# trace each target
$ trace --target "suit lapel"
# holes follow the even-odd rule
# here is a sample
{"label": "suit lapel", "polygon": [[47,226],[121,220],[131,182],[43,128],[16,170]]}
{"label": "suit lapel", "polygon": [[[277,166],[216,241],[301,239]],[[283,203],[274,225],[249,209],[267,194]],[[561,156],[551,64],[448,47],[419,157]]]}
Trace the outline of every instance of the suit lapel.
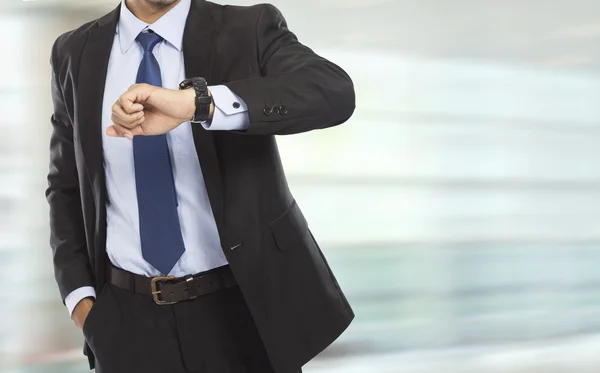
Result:
{"label": "suit lapel", "polygon": [[78,112],[79,116],[78,121],[81,145],[94,196],[97,213],[104,211],[104,205],[106,198],[106,191],[103,161],[102,134],[102,110],[104,91],[109,60],[120,9],[120,5],[114,11],[98,20],[96,26],[91,29],[89,37],[83,51],[80,67],[77,98]]}
{"label": "suit lapel", "polygon": [[[186,77],[204,77],[211,84],[219,83],[214,80],[219,78],[214,76],[211,64],[211,58],[215,41],[220,23],[220,13],[213,9],[203,0],[193,0],[185,29],[183,40],[183,50],[185,63]],[[216,222],[221,231],[223,227],[223,199],[221,175],[218,156],[215,145],[217,135],[213,132],[204,130],[199,124],[191,124],[196,148],[211,205]]]}

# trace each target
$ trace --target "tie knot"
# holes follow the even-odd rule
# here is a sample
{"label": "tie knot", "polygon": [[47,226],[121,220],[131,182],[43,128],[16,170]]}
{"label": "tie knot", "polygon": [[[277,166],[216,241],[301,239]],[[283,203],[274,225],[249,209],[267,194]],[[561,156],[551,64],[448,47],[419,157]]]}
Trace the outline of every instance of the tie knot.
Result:
{"label": "tie knot", "polygon": [[147,32],[143,32],[138,35],[136,39],[140,44],[144,50],[144,52],[151,52],[155,46],[164,39],[159,35],[150,30]]}

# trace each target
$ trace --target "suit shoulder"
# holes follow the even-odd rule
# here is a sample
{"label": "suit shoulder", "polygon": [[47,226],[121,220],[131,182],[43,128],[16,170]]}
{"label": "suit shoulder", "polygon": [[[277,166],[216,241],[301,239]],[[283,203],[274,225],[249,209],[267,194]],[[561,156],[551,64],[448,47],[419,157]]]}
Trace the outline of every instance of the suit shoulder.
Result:
{"label": "suit shoulder", "polygon": [[64,33],[57,38],[54,43],[52,49],[52,62],[55,63],[63,59],[74,51],[78,46],[83,45],[91,28],[97,23],[97,20],[93,20],[83,25],[76,29]]}
{"label": "suit shoulder", "polygon": [[100,18],[88,22],[73,30],[64,33],[57,38],[53,45],[52,49],[51,62],[54,64],[76,55],[82,51],[86,41],[92,29],[98,26],[99,23],[107,23],[116,16],[118,8]]}
{"label": "suit shoulder", "polygon": [[249,6],[225,5],[219,5],[212,3],[210,4],[214,6],[220,7],[225,20],[234,19],[238,22],[242,21],[253,22],[253,26],[259,17],[264,16],[271,18],[282,18],[281,13],[277,7],[268,3],[262,3]]}

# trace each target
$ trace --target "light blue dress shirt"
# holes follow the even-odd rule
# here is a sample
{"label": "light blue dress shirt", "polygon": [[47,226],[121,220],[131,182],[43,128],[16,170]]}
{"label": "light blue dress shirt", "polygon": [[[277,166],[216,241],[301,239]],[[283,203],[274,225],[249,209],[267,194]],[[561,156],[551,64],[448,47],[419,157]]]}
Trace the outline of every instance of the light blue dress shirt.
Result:
{"label": "light blue dress shirt", "polygon": [[[191,122],[186,122],[167,134],[171,156],[178,203],[178,211],[186,251],[170,273],[178,277],[205,271],[228,263],[222,251],[218,233],[193,140]],[[135,40],[138,34],[148,28],[160,35],[164,40],[155,47],[153,52],[161,68],[163,87],[176,90],[180,82],[185,79],[184,59],[182,49],[184,28],[192,0],[183,0],[151,26],[134,16],[123,1],[109,62],[103,101],[102,124],[104,130],[111,125],[111,107],[121,94],[134,84],[143,53],[141,46]],[[150,277],[161,274],[144,260],[141,251],[138,210],[135,182],[132,142],[123,138],[107,137],[103,132],[104,163],[108,196],[107,213],[107,253],[112,263],[118,267],[134,273]],[[249,119],[246,104],[225,86],[210,86],[210,90],[215,103],[215,109],[212,121],[201,123],[208,130],[243,130],[249,127]],[[70,313],[82,298],[97,296],[93,287],[82,287],[69,294],[64,301]],[[235,102],[240,103],[239,108],[234,107]]]}

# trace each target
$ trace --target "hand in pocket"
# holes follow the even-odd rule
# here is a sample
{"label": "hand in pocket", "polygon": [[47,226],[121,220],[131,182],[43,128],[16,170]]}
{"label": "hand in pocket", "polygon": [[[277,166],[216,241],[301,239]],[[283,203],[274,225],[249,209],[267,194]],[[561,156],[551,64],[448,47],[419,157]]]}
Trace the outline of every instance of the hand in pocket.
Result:
{"label": "hand in pocket", "polygon": [[77,304],[72,314],[72,318],[78,328],[82,331],[86,320],[91,310],[94,305],[94,300],[91,298],[84,298]]}

